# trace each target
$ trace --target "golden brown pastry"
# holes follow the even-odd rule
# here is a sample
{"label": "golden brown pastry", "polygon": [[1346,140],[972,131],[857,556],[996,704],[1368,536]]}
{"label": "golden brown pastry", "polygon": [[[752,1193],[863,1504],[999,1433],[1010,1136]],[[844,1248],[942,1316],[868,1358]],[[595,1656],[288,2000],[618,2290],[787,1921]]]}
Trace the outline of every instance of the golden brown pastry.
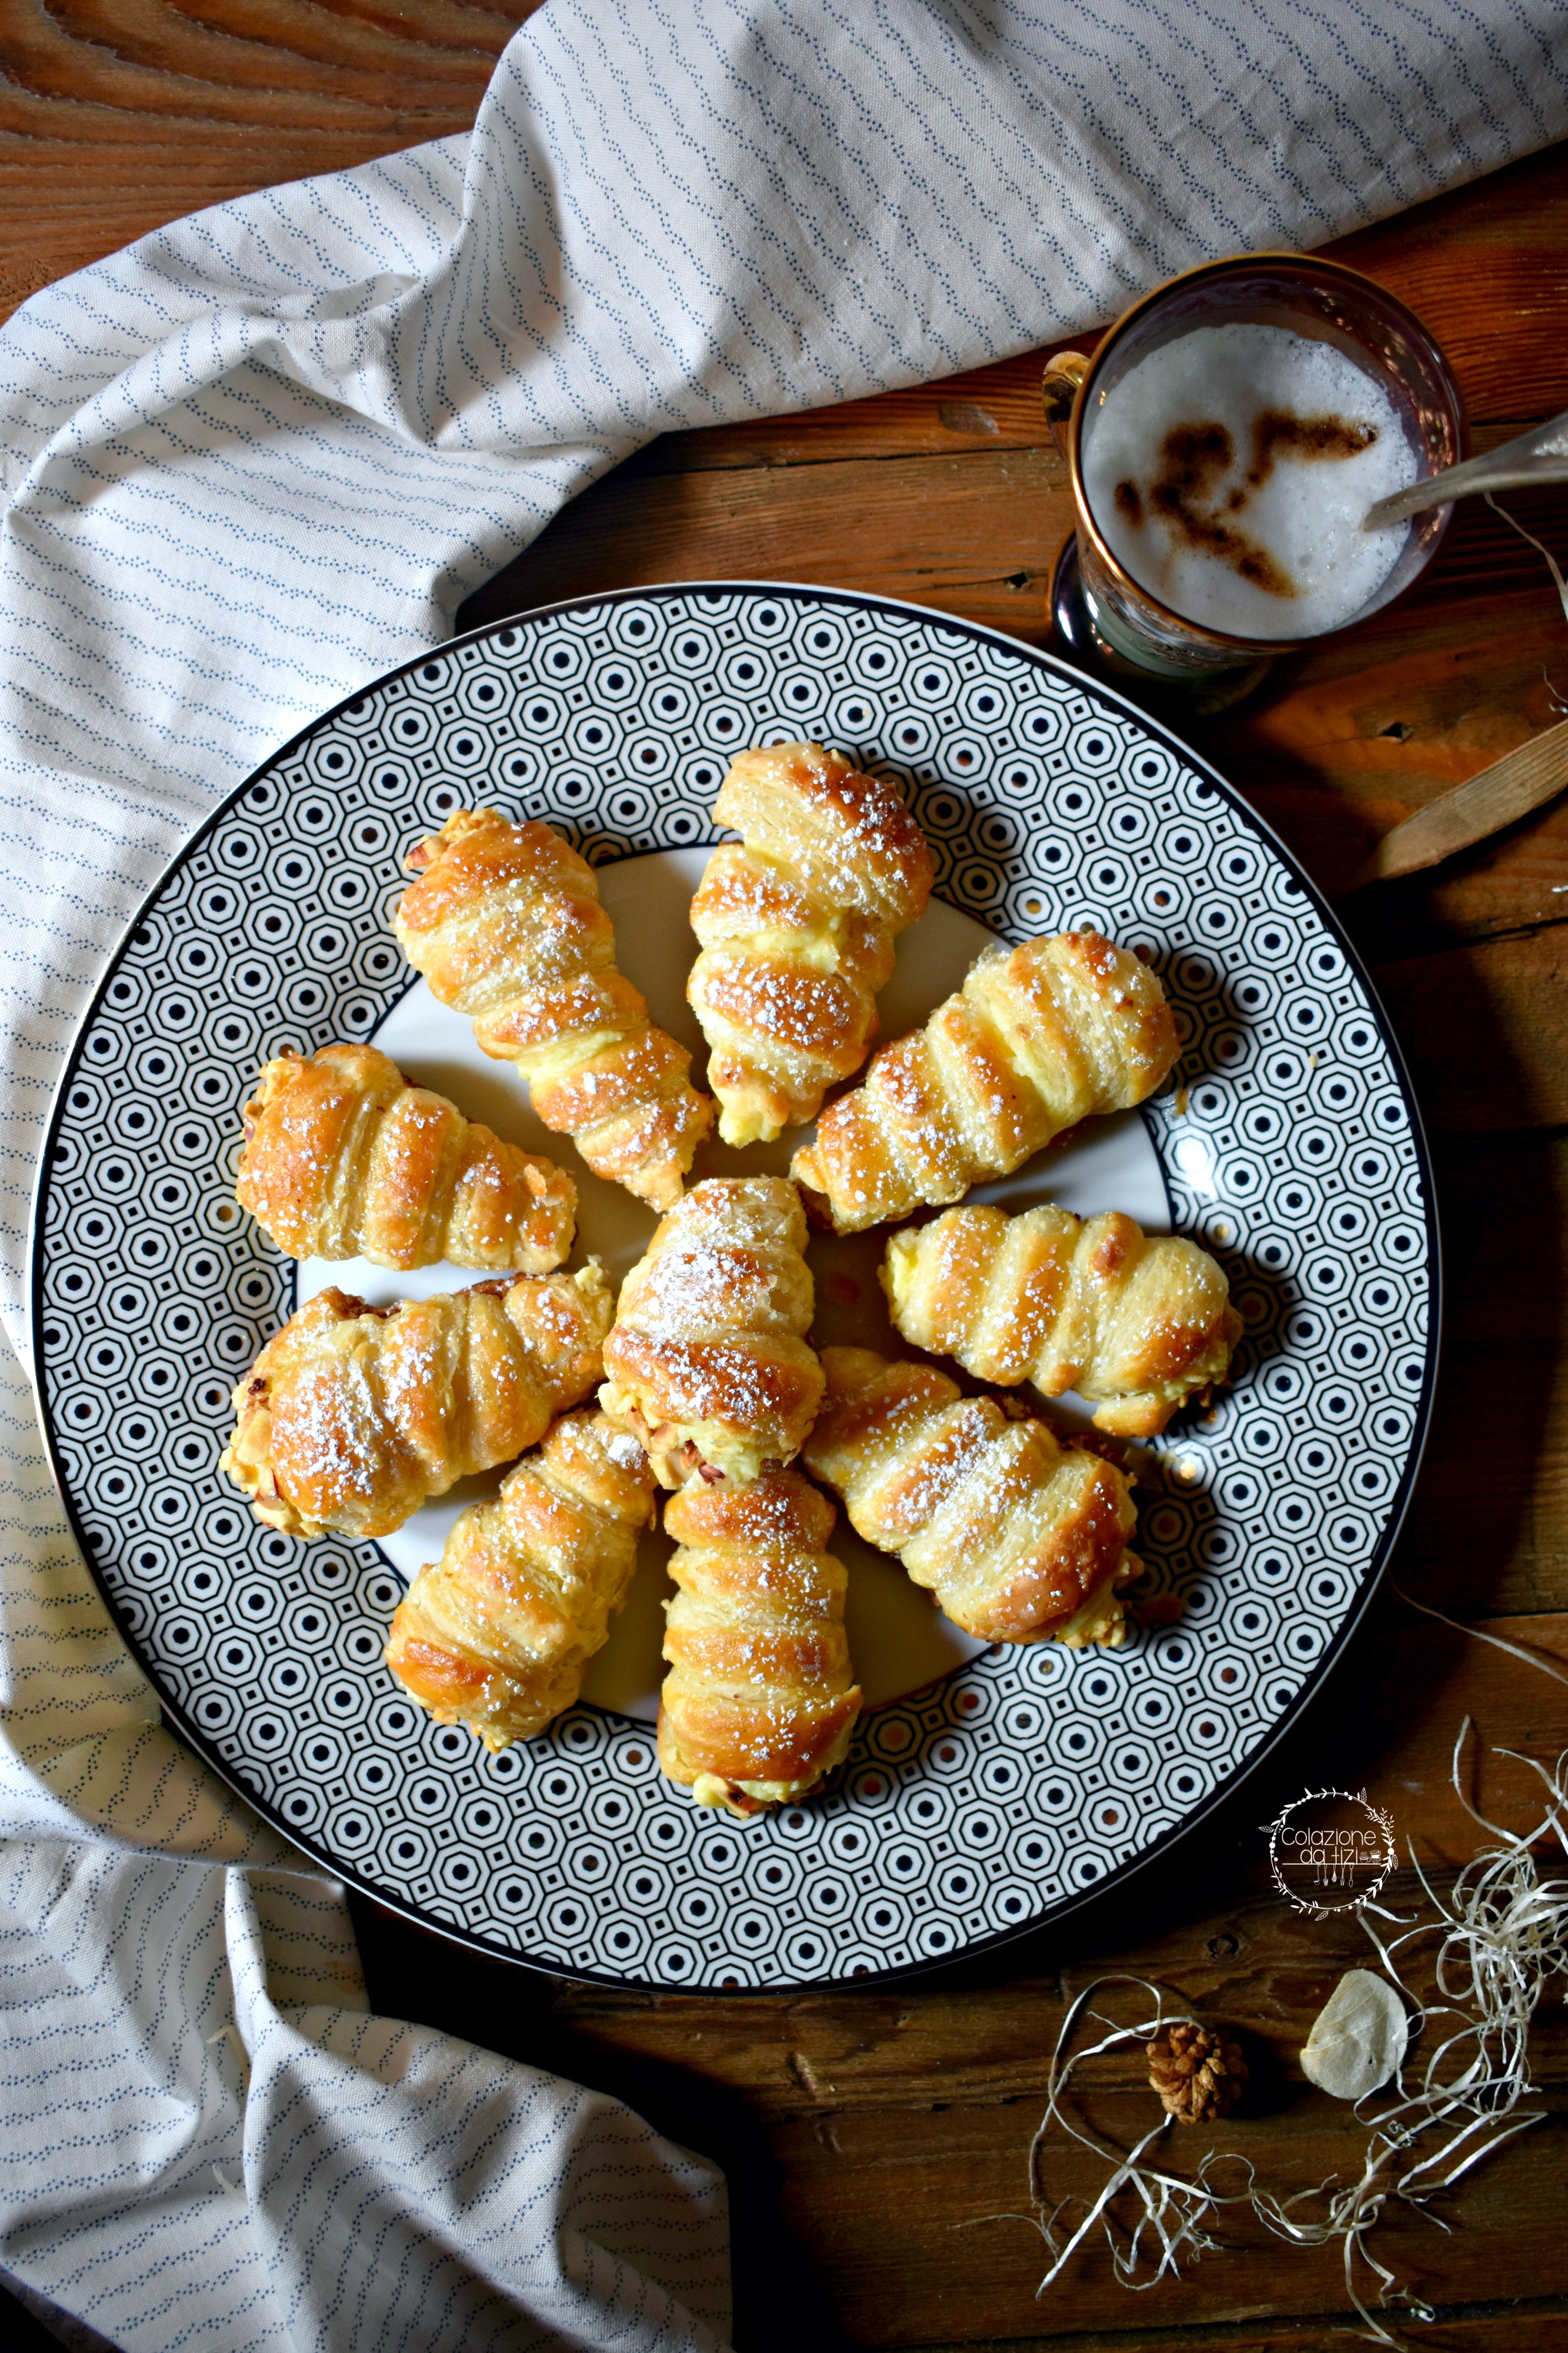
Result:
{"label": "golden brown pastry", "polygon": [[604,1643],[634,1574],[638,1534],[653,1521],[655,1483],[640,1446],[595,1411],[584,1411],[558,1420],[539,1448],[510,1471],[494,1499],[468,1507],[451,1530],[439,1562],[421,1569],[394,1616],[384,1662],[413,1697],[441,1724],[464,1724],[493,1752],[534,1735],[578,1697],[587,1661]]}
{"label": "golden brown pastry", "polygon": [[583,1399],[600,1376],[612,1302],[601,1268],[593,1263],[579,1272],[517,1277],[377,1311],[331,1287],[318,1294],[269,1342],[233,1395],[237,1425],[219,1466],[248,1494],[258,1518],[290,1535],[310,1538],[330,1528],[359,1539],[385,1535],[459,1479],[510,1460],[538,1440],[556,1415]]}
{"label": "golden brown pastry", "polygon": [[878,1051],[862,1083],[822,1113],[814,1144],[795,1155],[791,1172],[810,1195],[821,1198],[837,1230],[847,1233],[959,1198],[973,1185],[1008,1174],[1057,1136],[1088,1117],[1133,1106],[1157,1089],[1176,1060],[1180,1042],[1159,979],[1137,956],[1085,930],[984,952],[960,990],[936,1008],[923,1029]]}
{"label": "golden brown pastry", "polygon": [[1126,1546],[1136,1524],[1128,1476],[1089,1447],[1061,1443],[1041,1421],[1011,1418],[990,1398],[963,1398],[955,1382],[931,1366],[889,1362],[869,1350],[826,1349],[826,1402],[804,1451],[805,1464],[843,1496],[853,1525],[868,1541],[899,1556],[914,1582],[930,1588],[953,1622],[985,1641],[1120,1644],[1125,1630],[1119,1589],[1140,1572]]}
{"label": "golden brown pastry", "polygon": [[721,1105],[720,1134],[733,1146],[774,1139],[784,1125],[814,1119],[826,1087],[859,1068],[877,1029],[875,996],[894,969],[894,939],[925,909],[932,881],[931,856],[922,833],[889,781],[856,771],[844,754],[814,743],[791,743],[743,751],[734,761],[717,797],[714,818],[742,838],[714,850],[693,903],[690,919],[701,948],[687,990],[712,1050],[707,1077]]}
{"label": "golden brown pastry", "polygon": [[1047,1397],[1071,1389],[1096,1405],[1095,1425],[1121,1437],[1153,1437],[1188,1398],[1224,1379],[1243,1324],[1229,1303],[1227,1278],[1214,1259],[1188,1240],[1147,1237],[1131,1219],[1112,1211],[1085,1221],[1047,1204],[1011,1217],[994,1206],[953,1208],[924,1227],[894,1234],[888,1242],[881,1275],[895,1326],[904,1338],[931,1352],[952,1356],[978,1378],[1010,1387],[1028,1378]]}
{"label": "golden brown pastry", "polygon": [[799,1451],[822,1394],[818,1358],[804,1338],[814,1313],[814,1282],[802,1257],[806,1229],[796,1188],[786,1177],[706,1179],[685,1195],[657,1227],[645,1257],[627,1275],[605,1349],[605,1383],[599,1394],[603,1409],[645,1444],[662,1486],[680,1488],[695,1470],[743,1483],[789,1461]]}
{"label": "golden brown pastry", "polygon": [[697,1146],[711,1125],[712,1103],[689,1085],[689,1052],[651,1021],[644,997],[616,969],[614,934],[591,867],[546,824],[513,824],[494,811],[459,811],[407,853],[405,863],[418,877],[404,893],[393,921],[402,948],[439,1001],[471,1017],[477,1039],[487,1054],[514,1062],[530,1082],[533,1108],[548,1128],[572,1136],[588,1166],[662,1210],[678,1198]]}
{"label": "golden brown pastry", "polygon": [[280,1247],[296,1258],[364,1259],[378,1266],[406,1271],[441,1262],[497,1271],[548,1272],[567,1258],[574,1233],[576,1193],[572,1178],[549,1161],[502,1141],[437,1093],[407,1082],[391,1060],[373,1046],[345,1043],[324,1046],[307,1060],[289,1050],[266,1064],[244,1115],[246,1139],[237,1174],[237,1197]]}
{"label": "golden brown pastry", "polygon": [[798,1471],[770,1472],[747,1487],[714,1486],[696,1477],[665,1505],[665,1529],[681,1546],[668,1565],[679,1591],[668,1606],[664,1655],[670,1666],[662,1691],[657,1748],[663,1771],[704,1806],[722,1806],[741,1817],[805,1796],[843,1759],[859,1707],[843,1623],[847,1572],[824,1548],[834,1523],[834,1508]]}

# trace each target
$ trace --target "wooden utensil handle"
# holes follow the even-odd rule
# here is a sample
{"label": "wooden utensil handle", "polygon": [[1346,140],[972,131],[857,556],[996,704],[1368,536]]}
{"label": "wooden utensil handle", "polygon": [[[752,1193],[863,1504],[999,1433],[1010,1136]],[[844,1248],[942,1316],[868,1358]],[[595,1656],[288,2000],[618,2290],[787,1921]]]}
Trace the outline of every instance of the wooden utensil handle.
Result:
{"label": "wooden utensil handle", "polygon": [[1504,828],[1568,789],[1568,723],[1567,720],[1538,734],[1412,815],[1385,836],[1347,887],[1346,894],[1375,881],[1393,878],[1428,868]]}

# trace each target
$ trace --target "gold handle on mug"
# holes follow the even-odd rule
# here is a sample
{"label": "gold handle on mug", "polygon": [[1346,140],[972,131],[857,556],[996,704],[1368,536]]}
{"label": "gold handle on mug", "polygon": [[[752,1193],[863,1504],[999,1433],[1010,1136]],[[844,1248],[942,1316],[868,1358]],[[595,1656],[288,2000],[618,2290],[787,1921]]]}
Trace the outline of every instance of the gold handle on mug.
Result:
{"label": "gold handle on mug", "polygon": [[1053,355],[1046,365],[1041,386],[1044,414],[1059,455],[1066,460],[1068,455],[1068,427],[1076,396],[1089,366],[1088,356],[1069,349]]}

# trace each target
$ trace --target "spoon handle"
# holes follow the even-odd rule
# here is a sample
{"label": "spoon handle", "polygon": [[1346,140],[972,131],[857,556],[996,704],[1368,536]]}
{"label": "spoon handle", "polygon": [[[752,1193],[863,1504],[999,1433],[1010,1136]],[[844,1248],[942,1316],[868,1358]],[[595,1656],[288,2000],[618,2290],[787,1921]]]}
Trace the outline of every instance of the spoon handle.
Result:
{"label": "spoon handle", "polygon": [[1363,520],[1362,530],[1375,531],[1404,522],[1415,513],[1467,495],[1526,486],[1541,481],[1568,479],[1568,410],[1545,423],[1532,427],[1492,451],[1426,478],[1373,503]]}

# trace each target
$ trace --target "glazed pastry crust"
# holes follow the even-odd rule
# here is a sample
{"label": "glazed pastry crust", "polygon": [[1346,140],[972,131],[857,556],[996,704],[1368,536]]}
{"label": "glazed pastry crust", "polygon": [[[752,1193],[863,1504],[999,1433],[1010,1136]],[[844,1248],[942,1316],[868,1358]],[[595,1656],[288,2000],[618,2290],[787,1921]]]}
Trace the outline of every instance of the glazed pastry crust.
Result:
{"label": "glazed pastry crust", "polygon": [[668,1566],[679,1591],[668,1606],[664,1657],[670,1663],[661,1696],[657,1746],[661,1767],[671,1780],[692,1790],[698,1803],[744,1816],[808,1795],[844,1757],[862,1696],[852,1680],[843,1614],[848,1577],[841,1564],[824,1550],[833,1526],[834,1508],[798,1472],[771,1472],[746,1488],[711,1485],[697,1477],[666,1504],[665,1529],[680,1546]]}
{"label": "glazed pastry crust", "polygon": [[697,1469],[742,1483],[790,1461],[800,1450],[822,1394],[821,1365],[804,1336],[812,1320],[815,1289],[804,1259],[805,1223],[796,1188],[784,1177],[706,1179],[686,1194],[657,1228],[645,1258],[627,1275],[605,1349],[605,1383],[599,1395],[603,1409],[646,1446],[661,1485],[677,1490]]}
{"label": "glazed pastry crust", "polygon": [[238,1166],[237,1198],[279,1246],[295,1258],[364,1259],[380,1267],[407,1270],[440,1263],[499,1271],[548,1272],[568,1256],[574,1233],[576,1196],[572,1178],[548,1160],[504,1142],[437,1093],[407,1082],[390,1058],[367,1044],[335,1044],[321,1049],[307,1060],[288,1051],[266,1064],[244,1115],[246,1141]]}
{"label": "glazed pastry crust", "polygon": [[878,1051],[862,1083],[823,1112],[814,1144],[795,1155],[791,1173],[843,1233],[956,1200],[974,1184],[1006,1176],[1058,1135],[1088,1117],[1131,1107],[1152,1094],[1173,1067],[1180,1046],[1159,978],[1133,955],[1087,930],[984,952],[960,990],[936,1008],[923,1029]]}
{"label": "glazed pastry crust", "polygon": [[579,1272],[518,1277],[378,1311],[332,1287],[319,1293],[269,1342],[234,1393],[236,1429],[219,1466],[248,1494],[256,1517],[285,1533],[308,1539],[331,1529],[358,1539],[385,1535],[459,1479],[507,1461],[538,1441],[554,1417],[584,1398],[600,1376],[612,1302],[601,1268],[593,1263]]}
{"label": "glazed pastry crust", "polygon": [[533,1107],[547,1127],[572,1136],[588,1166],[662,1210],[678,1198],[697,1146],[711,1126],[712,1103],[689,1085],[690,1054],[650,1018],[645,998],[616,968],[614,934],[592,870],[552,828],[539,821],[513,824],[494,811],[458,810],[434,836],[416,843],[404,862],[416,874],[395,912],[394,927],[405,953],[440,1001],[471,1017],[478,1043],[489,1055],[514,1062],[530,1082]]}
{"label": "glazed pastry crust", "polygon": [[603,1645],[632,1578],[639,1533],[653,1521],[655,1483],[640,1447],[595,1411],[584,1411],[558,1420],[538,1449],[510,1472],[494,1500],[469,1506],[457,1520],[438,1563],[422,1568],[394,1616],[384,1662],[410,1694],[442,1725],[465,1725],[493,1752],[534,1735],[577,1698],[587,1662]]}
{"label": "glazed pastry crust", "polygon": [[964,1207],[889,1239],[881,1275],[895,1325],[904,1338],[932,1353],[952,1356],[979,1378],[1008,1387],[1028,1379],[1047,1397],[1073,1390],[1096,1406],[1095,1426],[1118,1436],[1156,1436],[1187,1399],[1226,1378],[1242,1321],[1229,1302],[1226,1276],[1212,1257],[1184,1238],[1149,1238],[1130,1218],[1112,1212],[1082,1221],[1057,1206],[1045,1205],[1011,1217],[994,1207]]}
{"label": "glazed pastry crust", "polygon": [[732,764],[715,803],[714,818],[742,838],[715,850],[692,904],[691,922],[701,947],[687,991],[712,1050],[708,1078],[721,1106],[720,1134],[734,1146],[775,1138],[784,1126],[814,1119],[827,1086],[852,1074],[864,1059],[877,1028],[875,995],[892,973],[896,935],[921,913],[931,890],[932,860],[922,833],[889,781],[858,772],[842,754],[814,743],[791,743],[743,751]]}
{"label": "glazed pastry crust", "polygon": [[853,1525],[868,1541],[900,1557],[913,1581],[932,1590],[945,1614],[985,1641],[1120,1644],[1125,1630],[1120,1591],[1140,1570],[1127,1546],[1136,1523],[1129,1478],[1088,1447],[1061,1443],[1042,1422],[1010,1418],[989,1398],[963,1398],[956,1383],[933,1367],[888,1361],[869,1350],[832,1348],[824,1352],[826,1401],[804,1452],[807,1467],[843,1496]]}

